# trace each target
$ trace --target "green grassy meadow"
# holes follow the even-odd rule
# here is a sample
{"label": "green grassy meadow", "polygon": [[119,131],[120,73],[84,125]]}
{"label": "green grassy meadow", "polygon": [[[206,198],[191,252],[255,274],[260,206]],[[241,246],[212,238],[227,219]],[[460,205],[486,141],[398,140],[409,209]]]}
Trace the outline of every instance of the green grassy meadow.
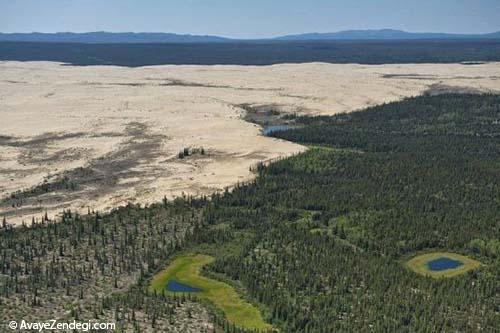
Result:
{"label": "green grassy meadow", "polygon": [[[477,268],[481,266],[480,262],[459,254],[446,252],[431,252],[433,253],[428,253],[417,256],[406,262],[406,266],[415,272],[422,275],[429,276],[433,278],[447,278],[457,276],[465,273],[469,271]],[[437,259],[442,257],[445,257],[462,262],[462,265],[456,268],[440,271],[432,271],[428,269],[427,262]]]}
{"label": "green grassy meadow", "polygon": [[[196,293],[197,296],[208,300],[212,303],[219,309],[223,311],[228,321],[239,327],[247,329],[254,329],[266,331],[272,329],[272,326],[266,323],[263,319],[259,310],[248,302],[242,299],[232,287],[225,283],[208,278],[200,275],[200,271],[202,267],[214,261],[213,257],[201,254],[187,254],[178,257],[165,269],[154,276],[149,287],[150,292],[156,291],[157,293],[161,293],[169,280],[174,279],[189,286],[201,289],[202,291]],[[175,293],[166,291],[173,295]]]}

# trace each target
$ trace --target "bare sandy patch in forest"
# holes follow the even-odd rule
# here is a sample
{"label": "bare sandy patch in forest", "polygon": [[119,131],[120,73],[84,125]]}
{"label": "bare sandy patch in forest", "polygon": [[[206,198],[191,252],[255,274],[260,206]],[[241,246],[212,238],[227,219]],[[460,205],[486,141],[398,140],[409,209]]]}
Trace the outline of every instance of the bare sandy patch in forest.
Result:
{"label": "bare sandy patch in forest", "polygon": [[[260,126],[243,121],[244,111],[239,105],[246,104],[257,106],[274,105],[279,111],[303,114],[335,114],[421,94],[431,88],[437,92],[459,89],[464,90],[500,92],[500,63],[491,63],[475,65],[445,64],[368,65],[315,63],[266,66],[156,66],[137,68],[106,66],[77,67],[47,62],[0,62],[0,214],[12,223],[30,222],[33,216],[39,218],[47,211],[50,217],[67,208],[87,212],[87,207],[104,211],[128,202],[147,203],[158,201],[164,196],[171,198],[184,194],[203,195],[253,178],[250,167],[258,162],[288,156],[305,150],[302,146],[261,136]],[[204,154],[198,153],[180,160],[177,153],[187,147],[204,149]],[[24,192],[13,196],[16,191]]]}

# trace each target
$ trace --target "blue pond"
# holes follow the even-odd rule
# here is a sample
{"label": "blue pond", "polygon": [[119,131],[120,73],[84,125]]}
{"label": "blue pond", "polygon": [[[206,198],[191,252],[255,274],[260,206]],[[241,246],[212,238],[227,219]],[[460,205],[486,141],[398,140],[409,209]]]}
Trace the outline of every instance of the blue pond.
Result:
{"label": "blue pond", "polygon": [[293,128],[292,126],[286,125],[275,125],[271,126],[268,126],[264,128],[263,127],[262,133],[267,136],[268,136],[275,132],[287,130]]}
{"label": "blue pond", "polygon": [[458,267],[463,265],[463,263],[457,260],[452,259],[447,257],[441,257],[427,262],[428,269],[431,271],[440,271],[457,268]]}
{"label": "blue pond", "polygon": [[166,286],[166,290],[173,292],[200,292],[201,290],[202,289],[192,287],[188,285],[179,282],[175,280],[169,280]]}

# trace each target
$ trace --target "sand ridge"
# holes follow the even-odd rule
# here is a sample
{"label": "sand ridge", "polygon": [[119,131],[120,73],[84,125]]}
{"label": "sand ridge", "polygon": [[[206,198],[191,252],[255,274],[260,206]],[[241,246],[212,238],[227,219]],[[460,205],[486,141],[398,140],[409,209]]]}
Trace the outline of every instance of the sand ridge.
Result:
{"label": "sand ridge", "polygon": [[[80,67],[48,62],[0,62],[0,216],[6,216],[11,223],[30,222],[33,216],[40,218],[46,211],[50,217],[67,208],[87,212],[87,207],[104,211],[128,202],[143,203],[156,202],[164,196],[171,198],[184,194],[203,195],[252,179],[251,165],[261,162],[302,152],[306,147],[262,136],[259,126],[243,121],[244,110],[237,105],[273,105],[281,111],[302,114],[332,114],[351,111],[420,94],[430,89],[441,92],[451,89],[500,92],[500,63],[490,63],[475,65],[447,64],[364,65],[311,63],[264,66],[157,66],[134,68],[107,66]],[[204,152],[180,159],[177,153],[187,147],[198,149],[203,147]],[[25,191],[13,199],[12,194],[20,190]]]}

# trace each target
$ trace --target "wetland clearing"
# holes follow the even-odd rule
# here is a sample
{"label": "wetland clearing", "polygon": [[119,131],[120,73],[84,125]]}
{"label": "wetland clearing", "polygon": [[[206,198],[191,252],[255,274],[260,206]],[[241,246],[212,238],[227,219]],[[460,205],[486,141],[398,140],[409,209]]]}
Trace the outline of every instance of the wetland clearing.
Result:
{"label": "wetland clearing", "polygon": [[447,278],[457,276],[480,267],[481,263],[473,259],[459,254],[447,252],[433,252],[416,256],[407,262],[406,266],[416,273],[434,278]]}
{"label": "wetland clearing", "polygon": [[250,329],[256,329],[265,331],[269,330],[273,327],[263,320],[260,310],[240,297],[233,287],[225,283],[205,277],[200,274],[202,267],[214,261],[213,257],[201,254],[187,254],[175,258],[167,268],[154,276],[149,287],[149,291],[160,294],[166,290],[168,294],[188,293],[194,293],[199,297],[207,300],[213,304],[216,308],[224,312],[225,316],[229,322],[239,327]]}

